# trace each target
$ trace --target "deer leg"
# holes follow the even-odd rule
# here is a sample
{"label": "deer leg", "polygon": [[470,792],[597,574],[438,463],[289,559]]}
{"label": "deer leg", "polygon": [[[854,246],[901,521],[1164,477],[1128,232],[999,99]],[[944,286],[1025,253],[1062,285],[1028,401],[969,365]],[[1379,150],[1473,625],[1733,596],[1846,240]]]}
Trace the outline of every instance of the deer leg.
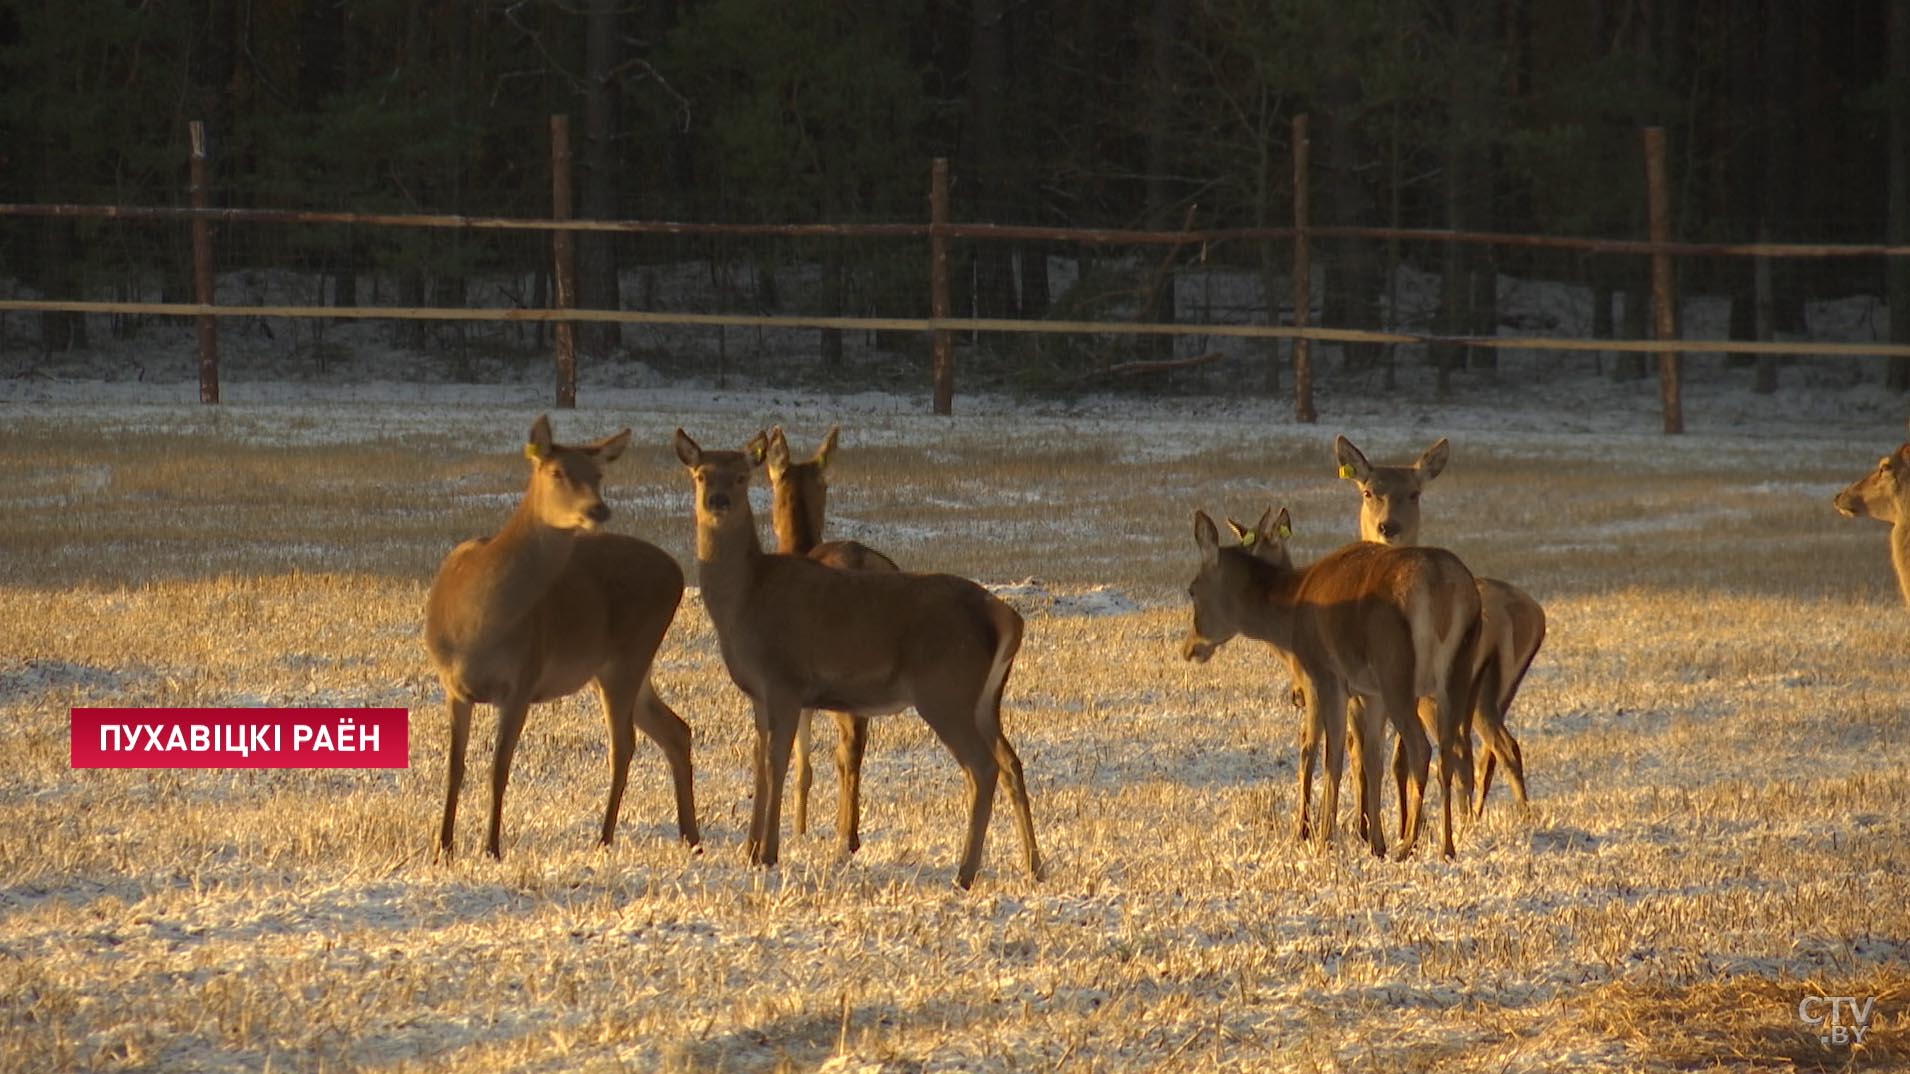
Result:
{"label": "deer leg", "polygon": [[1348,750],[1359,759],[1353,773],[1360,787],[1361,824],[1365,832],[1365,841],[1374,855],[1383,858],[1386,852],[1383,812],[1383,756],[1385,709],[1376,699],[1360,698],[1358,722],[1349,724],[1348,734],[1355,745]]}
{"label": "deer leg", "polygon": [[1439,699],[1437,728],[1443,809],[1442,855],[1449,860],[1455,857],[1454,818],[1463,808],[1457,810],[1454,785],[1455,778],[1463,785],[1459,790],[1467,802],[1471,801],[1472,765],[1470,725],[1471,684],[1462,676],[1453,676],[1458,680],[1445,683]]}
{"label": "deer leg", "polygon": [[[846,713],[833,713],[837,727],[836,765],[838,774],[837,840],[839,857],[846,859],[859,850],[859,790],[861,769],[868,736],[868,720]],[[799,742],[804,732],[799,732]]]}
{"label": "deer leg", "polygon": [[969,793],[969,822],[962,849],[956,881],[964,890],[971,887],[980,867],[1000,771],[991,743],[981,736],[987,732],[977,726],[976,710],[972,704],[924,704],[918,698],[917,711],[962,768]]}
{"label": "deer leg", "polygon": [[759,738],[764,738],[761,777],[763,795],[758,810],[760,817],[760,839],[754,864],[773,867],[779,860],[780,838],[780,819],[783,791],[800,714],[800,706],[793,702],[779,700],[758,707]]}
{"label": "deer leg", "polygon": [[647,680],[641,685],[633,711],[633,721],[663,752],[671,770],[679,836],[682,841],[692,847],[700,845],[700,832],[695,815],[692,752],[693,733],[688,725],[655,691],[654,684]]}
{"label": "deer leg", "polygon": [[1030,877],[1037,881],[1042,880],[1042,865],[1036,843],[1029,796],[1026,787],[1022,765],[1016,752],[1006,738],[998,733],[994,745],[993,751],[1000,773],[1000,779],[1007,787],[1016,815],[1024,853],[1024,861]]}
{"label": "deer leg", "polygon": [[1377,806],[1369,801],[1369,788],[1364,777],[1365,767],[1365,747],[1364,736],[1358,733],[1358,728],[1365,717],[1365,699],[1356,695],[1348,698],[1347,711],[1348,725],[1351,733],[1348,742],[1348,753],[1351,771],[1358,774],[1358,793],[1357,836],[1363,842],[1370,841],[1368,822],[1369,813],[1377,814]]}
{"label": "deer leg", "polygon": [[486,852],[492,859],[501,859],[501,825],[504,797],[512,761],[528,712],[530,702],[528,696],[518,696],[499,706],[499,720],[491,783],[492,797]]}
{"label": "deer leg", "polygon": [[1401,785],[1401,806],[1404,816],[1404,830],[1395,857],[1402,860],[1411,854],[1420,835],[1423,812],[1423,801],[1430,759],[1430,749],[1424,730],[1416,712],[1416,701],[1408,688],[1392,690],[1387,704],[1403,755],[1405,780]]}
{"label": "deer leg", "polygon": [[768,724],[760,701],[756,706],[756,734],[752,754],[752,812],[746,844],[747,857],[751,864],[759,864],[764,836],[764,814],[768,796]]}
{"label": "deer leg", "polygon": [[1400,813],[1398,839],[1403,843],[1408,837],[1409,767],[1406,744],[1404,736],[1396,737],[1391,766]]}
{"label": "deer leg", "polygon": [[1316,681],[1315,688],[1309,691],[1309,719],[1325,740],[1324,786],[1316,837],[1323,852],[1336,842],[1340,786],[1345,764],[1347,725],[1345,718],[1345,698],[1338,684],[1324,686]]}
{"label": "deer leg", "polygon": [[607,847],[612,843],[635,744],[634,713],[638,694],[626,684],[601,676],[597,682],[610,734],[611,780],[599,845]]}
{"label": "deer leg", "polygon": [[798,835],[806,834],[808,827],[808,803],[813,777],[811,756],[812,750],[811,738],[813,710],[805,708],[801,710],[792,753],[795,775],[794,828]]}
{"label": "deer leg", "polygon": [[447,791],[438,843],[438,858],[447,859],[451,856],[458,800],[465,771],[465,763],[473,706],[470,700],[454,696],[449,697],[450,735],[447,768]]}
{"label": "deer leg", "polygon": [[1322,730],[1314,723],[1315,715],[1312,702],[1308,701],[1308,708],[1302,719],[1299,767],[1300,782],[1297,813],[1296,840],[1304,845],[1312,834],[1309,819],[1310,799],[1315,766],[1318,756]]}

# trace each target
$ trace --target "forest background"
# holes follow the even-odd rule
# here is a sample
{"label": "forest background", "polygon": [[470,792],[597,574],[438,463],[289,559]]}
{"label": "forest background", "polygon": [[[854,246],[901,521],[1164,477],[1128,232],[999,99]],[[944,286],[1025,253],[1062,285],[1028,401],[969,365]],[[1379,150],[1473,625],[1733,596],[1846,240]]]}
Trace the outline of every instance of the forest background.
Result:
{"label": "forest background", "polygon": [[[1910,4],[1899,0],[1279,0],[436,0],[0,0],[0,200],[16,203],[186,205],[188,121],[207,123],[219,205],[540,218],[551,212],[549,116],[574,116],[578,217],[776,224],[922,221],[931,158],[952,160],[954,220],[1101,228],[1274,227],[1292,220],[1291,118],[1312,116],[1313,223],[1639,238],[1646,228],[1639,127],[1669,131],[1676,237],[1688,241],[1910,244]],[[719,288],[736,309],[901,317],[926,315],[928,262],[919,243],[807,238],[741,239],[579,234],[580,306],[648,308],[629,274],[647,264],[750,265]],[[1435,332],[1491,335],[1506,323],[1498,283],[1505,275],[1575,282],[1591,291],[1591,335],[1646,338],[1647,258],[1353,237],[1322,242],[1315,269],[1323,325],[1383,329],[1397,318],[1396,269],[1413,267],[1436,278]],[[474,304],[472,280],[506,278],[511,302],[549,305],[548,238],[538,233],[259,226],[219,229],[220,268],[272,267],[312,273],[327,304]],[[958,246],[958,311],[980,317],[1187,316],[1149,277],[1159,252],[988,241]],[[0,219],[0,273],[15,298],[189,297],[191,249],[184,228],[57,217]],[[1728,299],[1730,339],[1809,337],[1808,303],[1859,293],[1881,297],[1876,335],[1910,344],[1910,258],[1776,259],[1760,325],[1753,258],[1681,258],[1683,292]],[[0,334],[47,354],[89,346],[88,333],[139,334],[145,320],[48,313],[0,324]],[[1263,295],[1283,294],[1284,252],[1265,242],[1206,245],[1174,255],[1259,273]],[[627,345],[621,325],[581,325],[580,351],[603,356]],[[1491,367],[1494,351],[1434,346],[1424,356],[1443,367]],[[1910,389],[1910,358],[1865,363],[1862,376]],[[1384,346],[1345,346],[1341,372],[1392,362]],[[391,325],[399,346],[444,346],[422,322]],[[1078,257],[1080,288],[1050,278],[1057,257]],[[1612,375],[1644,376],[1643,354],[1613,356]],[[819,333],[822,364],[841,361],[842,332]]]}

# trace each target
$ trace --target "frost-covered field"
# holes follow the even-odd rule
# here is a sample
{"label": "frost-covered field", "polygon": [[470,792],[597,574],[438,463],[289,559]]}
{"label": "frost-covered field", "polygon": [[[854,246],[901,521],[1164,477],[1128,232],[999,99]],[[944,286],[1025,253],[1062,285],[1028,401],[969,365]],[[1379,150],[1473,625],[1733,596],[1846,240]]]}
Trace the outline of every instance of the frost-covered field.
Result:
{"label": "frost-covered field", "polygon": [[[699,601],[687,598],[659,656],[657,687],[695,729],[701,854],[676,845],[662,758],[643,742],[615,846],[593,848],[605,781],[603,720],[585,696],[534,710],[513,772],[502,863],[479,856],[491,722],[480,710],[455,862],[433,863],[446,722],[417,637],[429,572],[454,541],[496,528],[522,484],[520,441],[549,393],[539,376],[497,387],[232,374],[222,408],[198,407],[185,357],[149,355],[145,381],[39,364],[0,393],[0,1070],[746,1071],[1839,1069],[1910,1064],[1910,618],[1890,580],[1883,526],[1836,517],[1829,497],[1903,438],[1905,404],[1832,365],[1787,367],[1785,396],[1763,400],[1716,370],[1687,386],[1689,436],[1658,436],[1653,385],[1619,385],[1535,359],[1444,402],[1328,382],[1318,427],[1295,426],[1285,400],[1199,397],[1041,402],[962,394],[955,419],[928,417],[925,396],[722,389],[621,368],[586,373],[583,408],[554,416],[560,440],[634,427],[637,443],[605,482],[617,529],[654,540],[690,567],[689,487],[666,444],[678,424],[714,447],[780,421],[800,451],[843,423],[831,526],[921,568],[961,571],[995,586],[1028,616],[1027,640],[1007,690],[1006,725],[1026,764],[1048,878],[1025,878],[1002,809],[974,892],[952,887],[962,809],[958,770],[913,716],[878,721],[868,755],[863,851],[838,865],[826,830],[787,839],[777,870],[744,865],[750,731]],[[1302,559],[1353,533],[1356,502],[1328,458],[1335,431],[1391,462],[1450,435],[1455,461],[1426,494],[1427,535],[1545,602],[1552,631],[1513,713],[1535,799],[1524,814],[1500,791],[1453,861],[1376,862],[1351,845],[1321,857],[1293,844],[1295,725],[1279,663],[1243,640],[1203,667],[1179,661],[1194,507],[1249,518],[1274,501],[1292,507]],[[412,710],[412,768],[370,773],[71,771],[67,709],[90,705],[401,705]],[[1876,997],[1864,1047],[1822,1043],[1800,1000]],[[824,765],[817,813],[831,816],[834,781]]]}

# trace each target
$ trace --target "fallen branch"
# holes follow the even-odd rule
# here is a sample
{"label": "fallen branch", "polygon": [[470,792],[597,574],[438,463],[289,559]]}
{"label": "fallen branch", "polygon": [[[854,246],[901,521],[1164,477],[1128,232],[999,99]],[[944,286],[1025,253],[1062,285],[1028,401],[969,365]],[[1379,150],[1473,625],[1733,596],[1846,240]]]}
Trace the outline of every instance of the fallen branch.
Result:
{"label": "fallen branch", "polygon": [[1119,378],[1200,366],[1217,362],[1226,356],[1220,352],[1211,352],[1197,356],[1162,360],[1144,360],[1119,363],[1096,370],[1077,378],[1075,383],[1079,384],[1101,379]]}

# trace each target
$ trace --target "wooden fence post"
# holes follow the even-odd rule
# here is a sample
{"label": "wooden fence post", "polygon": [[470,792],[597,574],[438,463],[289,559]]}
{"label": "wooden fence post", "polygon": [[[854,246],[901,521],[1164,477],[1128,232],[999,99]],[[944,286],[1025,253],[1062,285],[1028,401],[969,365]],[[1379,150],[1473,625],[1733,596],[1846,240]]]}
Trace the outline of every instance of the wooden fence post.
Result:
{"label": "wooden fence post", "polygon": [[[949,289],[948,244],[943,230],[949,221],[948,190],[948,162],[946,158],[933,158],[930,196],[931,318],[937,320],[947,319],[952,314]],[[933,412],[939,415],[951,415],[954,374],[953,334],[946,329],[936,328],[932,332]]]}
{"label": "wooden fence post", "polygon": [[[1302,114],[1294,117],[1292,124],[1294,234],[1293,277],[1294,328],[1303,330],[1310,326],[1311,297],[1309,237],[1310,195],[1308,180],[1310,151],[1308,115]],[[1293,346],[1293,358],[1295,385],[1295,420],[1310,425],[1318,420],[1313,399],[1313,381],[1309,338],[1296,335]]]}
{"label": "wooden fence post", "polygon": [[[218,334],[217,317],[202,313],[196,319],[201,404],[218,404],[220,400]],[[216,291],[211,238],[211,222],[205,215],[195,216],[192,224],[195,300],[199,305],[215,305]],[[203,210],[210,208],[206,136],[203,121],[190,121],[189,126],[190,150],[190,196],[194,209]]]}
{"label": "wooden fence post", "polygon": [[[555,114],[550,117],[552,165],[553,219],[561,221],[572,219],[572,161],[568,115]],[[556,374],[555,406],[570,409],[576,406],[576,346],[574,321],[556,321],[553,332]],[[568,310],[576,308],[574,236],[568,229],[557,229],[552,234],[554,293],[553,308]]]}
{"label": "wooden fence post", "polygon": [[[1665,133],[1662,127],[1647,127],[1643,131],[1649,205],[1649,238],[1654,243],[1669,243],[1671,234],[1669,185],[1665,156]],[[1651,267],[1655,337],[1662,342],[1678,339],[1674,269],[1671,253],[1662,250],[1652,253]],[[1659,357],[1659,368],[1664,434],[1674,435],[1683,433],[1680,356],[1678,351],[1662,351]]]}

